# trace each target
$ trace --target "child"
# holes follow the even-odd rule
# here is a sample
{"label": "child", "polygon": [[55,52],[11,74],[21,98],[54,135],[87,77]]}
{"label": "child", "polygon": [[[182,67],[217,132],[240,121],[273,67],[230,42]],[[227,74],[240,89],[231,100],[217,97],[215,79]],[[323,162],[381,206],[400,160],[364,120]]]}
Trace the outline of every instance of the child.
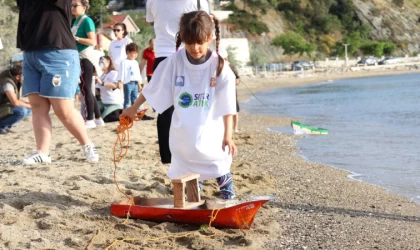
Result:
{"label": "child", "polygon": [[[169,141],[172,158],[167,175],[173,179],[191,173],[200,173],[200,181],[216,178],[218,182],[222,199],[235,199],[236,197],[230,172],[232,157],[236,155],[237,150],[232,138],[232,115],[236,113],[235,98],[235,77],[229,67],[217,53],[208,49],[209,42],[213,40],[213,23],[209,15],[203,11],[195,11],[182,15],[180,22],[180,27],[176,44],[177,49],[183,41],[186,46],[162,62],[156,70],[150,82],[145,88],[133,106],[123,111],[122,116],[128,116],[132,121],[138,107],[147,100],[160,114],[173,105],[174,109],[170,131]],[[220,40],[219,21],[215,18],[216,34],[216,50]]]}
{"label": "child", "polygon": [[103,75],[99,77],[96,77],[96,87],[100,92],[100,100],[98,102],[104,122],[112,122],[119,121],[119,116],[122,111],[121,91],[117,85],[117,81],[118,73],[114,64],[109,56],[103,56],[100,60],[99,64],[102,68]]}
{"label": "child", "polygon": [[139,64],[136,60],[139,52],[139,47],[135,43],[131,43],[126,46],[127,59],[125,59],[121,62],[121,66],[120,71],[118,77],[118,87],[123,83],[124,99],[124,109],[127,108],[135,102],[138,96],[138,93],[142,90],[141,83],[141,76],[140,71]]}

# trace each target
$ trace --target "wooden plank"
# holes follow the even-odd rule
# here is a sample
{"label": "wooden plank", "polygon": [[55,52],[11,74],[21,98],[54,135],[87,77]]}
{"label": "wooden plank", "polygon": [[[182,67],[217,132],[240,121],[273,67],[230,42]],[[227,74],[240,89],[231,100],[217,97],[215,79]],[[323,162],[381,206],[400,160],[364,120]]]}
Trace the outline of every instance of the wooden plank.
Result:
{"label": "wooden plank", "polygon": [[185,184],[183,183],[174,183],[174,207],[179,208],[184,208],[185,204]]}
{"label": "wooden plank", "polygon": [[202,200],[198,202],[186,202],[184,206],[184,207],[181,208],[183,209],[189,209],[198,207],[204,204],[206,200]]}
{"label": "wooden plank", "polygon": [[186,183],[187,201],[190,202],[199,202],[200,200],[200,195],[198,189],[198,179],[195,179],[191,180]]}
{"label": "wooden plank", "polygon": [[189,181],[194,179],[198,179],[200,176],[199,174],[195,174],[191,173],[193,174],[188,174],[177,178],[172,180],[172,183],[185,183]]}

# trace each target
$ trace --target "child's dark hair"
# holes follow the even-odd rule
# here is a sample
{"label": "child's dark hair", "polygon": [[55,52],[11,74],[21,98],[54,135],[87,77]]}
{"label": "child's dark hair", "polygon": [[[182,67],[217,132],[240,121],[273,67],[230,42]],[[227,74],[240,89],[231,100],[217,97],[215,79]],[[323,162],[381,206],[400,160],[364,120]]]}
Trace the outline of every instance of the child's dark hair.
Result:
{"label": "child's dark hair", "polygon": [[126,52],[139,52],[139,47],[138,45],[134,43],[129,43],[131,44],[126,45]]}
{"label": "child's dark hair", "polygon": [[[186,44],[202,44],[208,41],[213,32],[213,24],[212,19],[206,12],[202,11],[195,11],[183,14],[180,21],[179,31],[176,36],[176,48],[178,49],[182,42]],[[213,17],[215,27],[216,43],[216,51],[218,55],[220,39],[220,24],[219,20]],[[216,75],[219,76],[223,68],[224,64],[224,60],[219,54],[219,63]]]}
{"label": "child's dark hair", "polygon": [[125,38],[128,34],[128,33],[127,29],[126,24],[122,23],[116,23],[114,26],[114,30],[116,26],[118,26],[122,28],[123,30],[123,37]]}
{"label": "child's dark hair", "polygon": [[14,64],[12,67],[11,67],[9,71],[10,71],[10,74],[14,77],[15,77],[22,74],[22,65],[19,63]]}

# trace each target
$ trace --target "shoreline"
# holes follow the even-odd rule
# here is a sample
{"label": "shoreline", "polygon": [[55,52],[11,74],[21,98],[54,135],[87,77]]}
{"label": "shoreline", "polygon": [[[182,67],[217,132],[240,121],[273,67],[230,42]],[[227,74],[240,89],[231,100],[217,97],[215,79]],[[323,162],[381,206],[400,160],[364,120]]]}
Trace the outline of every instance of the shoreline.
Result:
{"label": "shoreline", "polygon": [[[255,92],[271,90],[279,88],[300,87],[325,82],[330,80],[333,81],[349,79],[364,78],[410,74],[420,74],[420,69],[418,70],[394,70],[383,72],[385,71],[354,72],[350,72],[350,75],[342,74],[333,73],[327,74],[312,74],[306,77],[298,77],[291,75],[283,77],[277,78],[275,76],[267,77],[245,77],[244,81],[240,81],[245,87],[238,88],[238,98],[240,105],[252,98]],[[358,181],[377,187],[382,188],[391,194],[397,195],[407,199],[411,202],[412,201],[419,205],[420,205],[420,199],[419,201],[414,197],[410,198],[403,195],[391,192],[385,187],[364,181],[353,177],[360,175],[360,174],[344,169],[322,163],[312,162],[303,155],[298,155],[308,162],[324,165],[338,170],[347,171],[348,173],[348,178],[353,180]],[[280,133],[282,132],[270,130],[267,126],[268,131]],[[285,126],[277,126],[280,127],[288,127],[289,123]],[[291,117],[287,117],[288,119],[292,119]],[[250,84],[253,87],[249,87]],[[282,82],[283,79],[286,80]]]}
{"label": "shoreline", "polygon": [[[142,220],[119,218],[110,215],[110,204],[126,199],[117,189],[113,179],[114,170],[113,147],[117,137],[115,130],[118,124],[113,122],[87,131],[96,146],[101,158],[98,164],[86,163],[81,147],[53,114],[53,141],[51,148],[52,164],[33,166],[21,166],[19,161],[33,149],[35,143],[30,117],[12,129],[16,132],[0,136],[4,147],[0,148],[0,210],[0,249],[85,249],[93,239],[90,249],[104,249],[118,238],[132,238],[137,240],[117,243],[112,249],[201,249],[216,250],[229,248],[250,250],[263,249],[417,249],[420,244],[420,206],[403,197],[388,192],[382,188],[348,178],[348,172],[320,164],[309,162],[297,154],[296,139],[291,135],[268,131],[267,126],[288,126],[290,118],[264,116],[242,113],[240,117],[240,132],[234,134],[234,140],[239,149],[238,156],[234,158],[231,169],[238,198],[243,200],[251,196],[271,195],[278,197],[260,208],[250,230],[215,229],[215,237],[206,237],[210,232],[200,230],[200,226],[179,224],[169,222],[159,223]],[[168,166],[161,163],[158,151],[156,120],[136,121],[130,131],[130,145],[126,157],[117,164],[117,180],[122,190],[130,195],[151,198],[173,197],[172,184],[166,174]],[[215,200],[219,195],[216,180],[204,181],[202,196]],[[158,241],[144,241],[148,238],[164,237],[172,234],[181,235],[192,232],[190,236],[178,239],[164,238]]]}
{"label": "shoreline", "polygon": [[296,87],[319,83],[331,80],[338,80],[360,78],[365,78],[387,76],[391,75],[414,74],[420,74],[420,69],[416,70],[384,70],[371,71],[367,70],[363,71],[351,72],[350,71],[338,73],[316,73],[298,77],[295,75],[280,75],[263,77],[251,76],[253,77],[245,76],[241,76],[241,83],[237,86],[238,94],[238,100],[243,101],[249,98],[251,94],[250,91],[255,92],[268,90],[278,88]]}

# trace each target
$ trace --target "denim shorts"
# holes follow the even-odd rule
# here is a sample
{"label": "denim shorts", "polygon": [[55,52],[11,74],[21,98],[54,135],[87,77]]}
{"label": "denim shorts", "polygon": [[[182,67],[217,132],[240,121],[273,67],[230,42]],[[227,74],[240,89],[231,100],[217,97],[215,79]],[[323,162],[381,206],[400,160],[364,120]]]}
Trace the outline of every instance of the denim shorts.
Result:
{"label": "denim shorts", "polygon": [[23,69],[23,78],[22,95],[25,96],[36,93],[45,98],[70,99],[74,99],[81,71],[78,54],[77,50],[65,49],[48,49],[42,50],[28,51],[24,52]]}

